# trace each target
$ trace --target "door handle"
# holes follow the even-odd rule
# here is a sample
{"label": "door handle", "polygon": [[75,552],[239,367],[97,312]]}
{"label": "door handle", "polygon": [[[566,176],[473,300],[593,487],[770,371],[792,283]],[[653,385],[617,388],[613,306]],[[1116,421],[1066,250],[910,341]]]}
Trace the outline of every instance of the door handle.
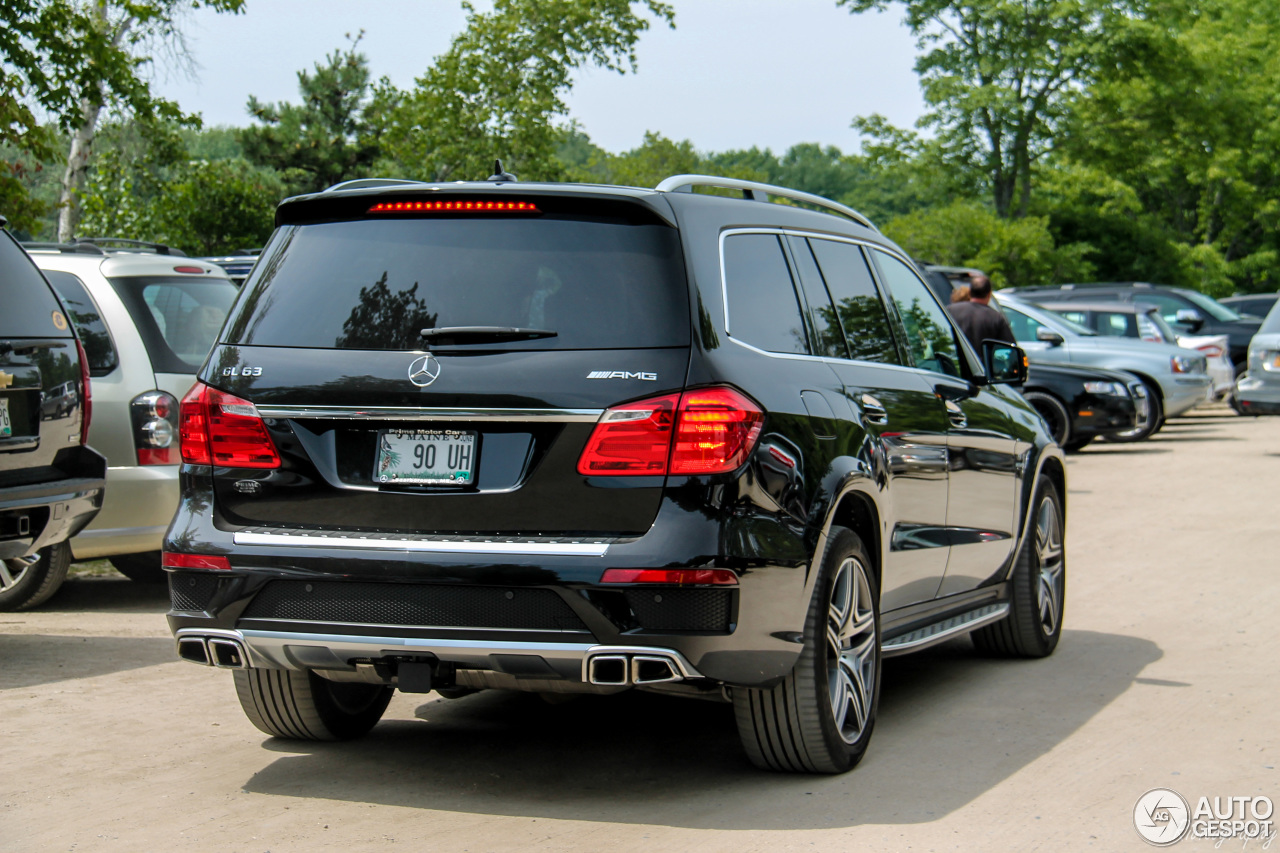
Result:
{"label": "door handle", "polygon": [[962,429],[967,426],[967,418],[961,407],[955,402],[951,400],[944,400],[945,407],[950,421],[953,426],[957,428]]}
{"label": "door handle", "polygon": [[883,425],[888,423],[888,414],[886,409],[880,401],[868,394],[863,394],[860,399],[861,407],[864,419],[868,422],[879,425]]}

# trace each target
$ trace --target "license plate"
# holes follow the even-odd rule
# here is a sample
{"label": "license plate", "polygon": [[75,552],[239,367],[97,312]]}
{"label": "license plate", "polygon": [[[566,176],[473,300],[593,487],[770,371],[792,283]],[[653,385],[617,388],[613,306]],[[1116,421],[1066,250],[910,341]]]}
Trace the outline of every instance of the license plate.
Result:
{"label": "license plate", "polygon": [[12,424],[9,411],[9,400],[6,398],[0,398],[0,437],[7,437],[12,435]]}
{"label": "license plate", "polygon": [[468,485],[472,483],[478,455],[477,433],[470,431],[424,430],[388,430],[380,432],[374,478],[379,484],[442,485]]}

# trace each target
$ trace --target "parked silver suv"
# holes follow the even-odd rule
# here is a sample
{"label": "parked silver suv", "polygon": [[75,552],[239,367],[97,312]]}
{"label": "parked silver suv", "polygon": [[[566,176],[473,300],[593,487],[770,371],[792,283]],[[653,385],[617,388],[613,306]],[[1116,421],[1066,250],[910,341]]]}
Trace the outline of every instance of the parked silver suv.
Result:
{"label": "parked silver suv", "polygon": [[75,560],[108,558],[119,571],[138,581],[161,582],[164,578],[159,554],[164,533],[177,505],[179,458],[177,436],[178,402],[194,382],[196,372],[214,342],[237,291],[220,266],[188,258],[164,246],[113,240],[90,240],[67,244],[27,244],[25,248],[61,297],[88,353],[95,408],[88,442],[108,458],[107,487],[103,509],[91,525],[70,541]]}

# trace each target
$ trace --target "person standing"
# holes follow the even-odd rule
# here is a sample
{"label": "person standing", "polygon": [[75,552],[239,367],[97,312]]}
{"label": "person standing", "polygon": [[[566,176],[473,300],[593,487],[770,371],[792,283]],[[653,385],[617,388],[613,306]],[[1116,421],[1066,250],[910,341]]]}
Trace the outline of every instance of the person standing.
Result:
{"label": "person standing", "polygon": [[1011,344],[1016,343],[1010,326],[1003,313],[990,305],[992,291],[989,278],[981,273],[971,276],[968,301],[954,301],[946,307],[956,323],[970,341],[976,351],[981,353],[983,340],[992,339]]}

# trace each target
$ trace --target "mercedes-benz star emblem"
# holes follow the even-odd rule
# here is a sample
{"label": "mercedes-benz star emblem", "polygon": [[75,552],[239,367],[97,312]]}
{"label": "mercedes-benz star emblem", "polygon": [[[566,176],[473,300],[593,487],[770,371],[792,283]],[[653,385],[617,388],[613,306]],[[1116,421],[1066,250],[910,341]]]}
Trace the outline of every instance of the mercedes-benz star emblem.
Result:
{"label": "mercedes-benz star emblem", "polygon": [[441,366],[437,359],[431,354],[426,354],[414,360],[408,368],[408,378],[415,386],[422,387],[430,386],[438,377],[441,370]]}

